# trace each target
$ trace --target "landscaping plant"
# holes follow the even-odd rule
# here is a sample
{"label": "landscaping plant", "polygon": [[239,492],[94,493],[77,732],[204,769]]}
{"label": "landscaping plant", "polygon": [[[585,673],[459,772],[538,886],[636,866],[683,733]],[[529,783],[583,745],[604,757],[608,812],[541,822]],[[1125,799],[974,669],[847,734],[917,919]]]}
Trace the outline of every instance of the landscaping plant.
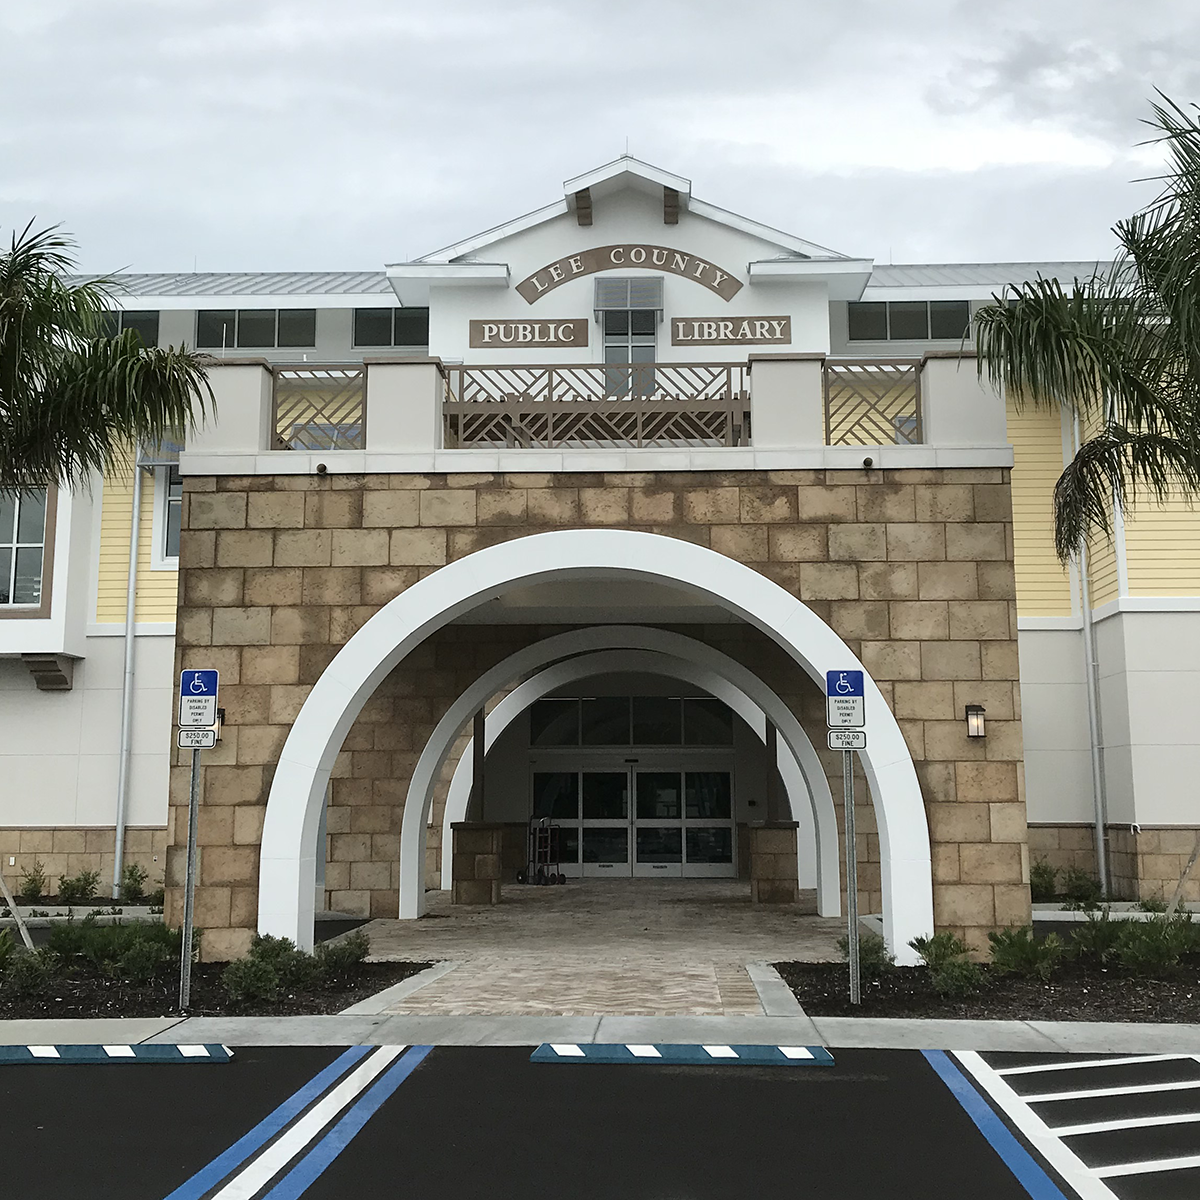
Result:
{"label": "landscaping plant", "polygon": [[274,1000],[285,990],[345,983],[359,973],[369,949],[369,938],[363,930],[357,930],[336,941],[320,944],[311,955],[299,949],[289,939],[263,935],[255,936],[248,955],[229,964],[222,973],[222,983],[231,999],[241,1002]]}
{"label": "landscaping plant", "polygon": [[[885,940],[876,933],[863,933],[859,939],[859,957],[861,978],[865,980],[877,979],[893,969],[895,965],[894,956],[888,953]],[[838,948],[843,958],[848,961],[849,957],[849,939],[847,934],[838,939]]]}
{"label": "landscaping plant", "polygon": [[98,924],[90,913],[83,921],[58,924],[51,929],[47,946],[65,966],[84,965],[100,975],[145,982],[178,966],[181,949],[181,933],[157,923]]}
{"label": "landscaping plant", "polygon": [[1115,958],[1122,968],[1132,973],[1151,976],[1170,975],[1178,966],[1182,955],[1196,947],[1196,934],[1191,924],[1190,913],[1186,919],[1164,917],[1141,921],[1125,921],[1115,946]]}
{"label": "landscaping plant", "polygon": [[83,902],[94,898],[99,884],[99,872],[94,870],[81,871],[78,875],[69,877],[65,876],[60,879],[58,891],[58,897],[61,902],[68,905]]}
{"label": "landscaping plant", "polygon": [[1032,903],[1045,903],[1055,900],[1058,871],[1046,859],[1038,859],[1030,865],[1030,886]]}
{"label": "landscaping plant", "polygon": [[0,974],[4,971],[7,965],[11,960],[15,951],[15,943],[9,930],[3,928],[0,932]]}
{"label": "landscaping plant", "polygon": [[32,904],[47,892],[48,883],[43,864],[40,859],[35,859],[31,868],[22,870],[20,882],[16,892],[16,898],[26,904]]}
{"label": "landscaping plant", "polygon": [[1109,965],[1114,958],[1117,944],[1123,930],[1134,922],[1123,919],[1111,920],[1110,907],[1104,906],[1098,914],[1088,913],[1086,922],[1072,930],[1070,952],[1074,958],[1103,967]]}
{"label": "landscaping plant", "polygon": [[930,972],[930,981],[937,992],[944,997],[957,997],[966,995],[980,987],[983,981],[982,969],[967,957],[969,947],[959,938],[950,932],[940,932],[928,937],[919,937],[912,940],[909,945],[918,952]]}
{"label": "landscaping plant", "polygon": [[1073,907],[1087,909],[1097,907],[1103,896],[1099,880],[1080,868],[1072,866],[1065,873],[1063,893]]}
{"label": "landscaping plant", "polygon": [[120,898],[127,903],[135,903],[143,899],[145,895],[145,887],[148,877],[148,871],[140,864],[130,863],[124,866],[121,875],[120,890]]}
{"label": "landscaping plant", "polygon": [[1046,982],[1058,966],[1064,951],[1064,944],[1058,936],[1052,933],[1042,940],[1035,938],[1032,925],[989,932],[992,965],[999,974],[1014,974],[1026,977],[1036,977]]}

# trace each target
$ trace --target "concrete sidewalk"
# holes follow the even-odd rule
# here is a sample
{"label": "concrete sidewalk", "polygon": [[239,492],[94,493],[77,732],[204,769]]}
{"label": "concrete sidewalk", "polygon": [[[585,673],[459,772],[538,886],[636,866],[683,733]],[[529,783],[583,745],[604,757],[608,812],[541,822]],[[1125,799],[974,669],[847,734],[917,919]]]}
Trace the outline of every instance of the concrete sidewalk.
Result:
{"label": "concrete sidewalk", "polygon": [[1200,1053],[1200,1025],[1021,1021],[978,1021],[788,1017],[689,1016],[673,1017],[604,1016],[594,1017],[393,1015],[381,1014],[289,1017],[33,1020],[0,1021],[0,1044],[134,1044],[220,1043],[237,1046],[392,1044],[481,1045],[535,1045],[542,1042],[808,1044],[831,1047],[1016,1051],[1055,1053]]}

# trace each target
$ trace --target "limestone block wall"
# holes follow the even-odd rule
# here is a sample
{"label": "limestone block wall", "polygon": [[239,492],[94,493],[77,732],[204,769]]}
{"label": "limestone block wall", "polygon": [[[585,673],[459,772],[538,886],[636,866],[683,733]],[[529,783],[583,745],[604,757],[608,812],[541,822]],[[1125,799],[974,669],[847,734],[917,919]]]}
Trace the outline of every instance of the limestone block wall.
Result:
{"label": "limestone block wall", "polygon": [[[39,863],[48,880],[49,893],[55,893],[61,878],[89,870],[97,871],[101,877],[97,896],[104,897],[110,895],[114,859],[115,827],[54,827],[0,828],[0,854],[5,878],[12,890],[16,892],[23,871],[30,871]],[[124,863],[141,865],[147,872],[146,892],[152,891],[163,885],[167,859],[167,830],[163,827],[127,827],[125,833]],[[9,866],[9,857],[16,860]]]}
{"label": "limestone block wall", "polygon": [[[258,845],[274,763],[296,713],[332,655],[374,612],[425,575],[484,546],[551,529],[612,526],[684,538],[746,563],[800,598],[844,638],[875,678],[905,731],[920,777],[932,831],[936,921],[982,946],[989,928],[1029,919],[1009,475],[999,469],[543,474],[195,477],[185,480],[176,666],[219,667],[226,729],[221,747],[206,755],[197,913],[207,958],[225,958],[245,950],[256,918]],[[400,809],[415,759],[441,713],[475,675],[542,630],[457,626],[414,651],[368,704],[348,737],[335,772],[329,821],[329,895],[375,912],[393,911]],[[823,746],[823,714],[819,691],[772,642],[742,625],[682,628],[743,660],[781,694]],[[863,780],[858,789],[863,911],[879,911],[879,843]],[[168,918],[178,920],[187,772],[179,759],[173,769]],[[988,738],[967,740],[962,710],[968,702],[987,706]],[[830,770],[840,770],[839,756],[821,752]]]}

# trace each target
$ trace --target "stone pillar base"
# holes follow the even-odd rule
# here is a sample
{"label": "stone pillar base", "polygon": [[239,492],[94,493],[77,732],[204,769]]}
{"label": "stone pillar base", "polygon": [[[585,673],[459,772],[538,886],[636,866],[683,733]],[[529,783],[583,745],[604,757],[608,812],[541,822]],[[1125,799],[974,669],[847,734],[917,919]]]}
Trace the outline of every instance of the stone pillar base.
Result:
{"label": "stone pillar base", "polygon": [[452,872],[452,903],[468,905],[497,905],[501,899],[501,877],[504,833],[505,825],[479,822],[452,823],[453,845]]}
{"label": "stone pillar base", "polygon": [[799,902],[797,847],[798,822],[770,822],[748,825],[750,882],[752,904],[790,904]]}

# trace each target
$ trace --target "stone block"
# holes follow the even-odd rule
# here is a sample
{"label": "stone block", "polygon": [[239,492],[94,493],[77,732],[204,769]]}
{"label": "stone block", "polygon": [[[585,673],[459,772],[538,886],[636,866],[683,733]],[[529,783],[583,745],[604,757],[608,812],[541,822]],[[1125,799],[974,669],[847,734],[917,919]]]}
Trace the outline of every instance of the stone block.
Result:
{"label": "stone block", "polygon": [[977,762],[959,762],[955,767],[956,791],[960,802],[977,802],[981,803],[1014,802],[1018,799],[1017,790],[1017,772],[1015,763]]}
{"label": "stone block", "polygon": [[262,765],[247,766],[211,766],[204,769],[201,803],[205,805],[247,805],[266,804],[266,791]]}
{"label": "stone block", "polygon": [[740,489],[740,520],[741,524],[792,523],[797,520],[797,489],[793,487],[744,487]]}
{"label": "stone block", "polygon": [[295,644],[317,644],[329,642],[330,614],[328,608],[321,606],[303,607],[274,608],[271,618],[271,643],[276,646]]}
{"label": "stone block", "polygon": [[828,533],[828,557],[834,561],[844,560],[857,562],[864,561],[886,561],[888,557],[887,550],[886,527],[882,523],[831,524]]}
{"label": "stone block", "polygon": [[[789,562],[824,562],[830,555],[827,543],[827,531],[825,525],[801,525],[770,527],[766,530],[768,534],[769,555],[771,560]],[[753,526],[742,526],[749,529]],[[857,578],[854,585],[857,589]]]}
{"label": "stone block", "polygon": [[980,647],[977,642],[958,641],[926,642],[921,644],[921,678],[928,680],[944,680],[977,679],[981,678]]}
{"label": "stone block", "polygon": [[303,605],[356,605],[361,603],[361,572],[355,567],[322,567],[304,568],[302,587]]}
{"label": "stone block", "polygon": [[233,492],[199,494],[189,491],[187,529],[244,529],[246,525],[247,497],[245,493]]}
{"label": "stone block", "polygon": [[[445,529],[428,529],[396,530],[391,533],[390,559],[391,565],[408,566],[433,566],[444,565],[447,560],[447,542]],[[419,493],[423,495],[433,493]]]}
{"label": "stone block", "polygon": [[452,903],[463,905],[495,905],[500,903],[500,879],[475,881],[471,880],[455,881],[452,890]]}
{"label": "stone block", "polygon": [[215,566],[215,555],[216,535],[215,531],[186,530],[181,533],[179,552],[179,565],[181,569],[202,568],[211,568]]}
{"label": "stone block", "polygon": [[704,488],[690,488],[684,491],[682,497],[682,515],[685,522],[696,524],[737,524],[740,518],[740,504],[739,489],[735,487],[708,487]]}
{"label": "stone block", "polygon": [[865,563],[859,569],[860,593],[863,599],[909,599],[918,597],[918,563]]}
{"label": "stone block", "polygon": [[250,568],[245,571],[243,600],[247,606],[287,606],[301,603],[302,593],[302,579],[301,568]]}
{"label": "stone block", "polygon": [[265,645],[271,642],[271,609],[266,607],[256,607],[242,608],[227,607],[214,609],[212,625],[212,645]]}
{"label": "stone block", "polygon": [[248,494],[246,526],[252,529],[298,529],[304,526],[304,495],[294,492],[256,492]]}
{"label": "stone block", "polygon": [[891,636],[898,639],[943,640],[948,636],[949,623],[948,606],[944,601],[894,601],[888,604]]}
{"label": "stone block", "polygon": [[207,886],[198,886],[195,891],[194,928],[208,930],[230,927],[230,920],[231,895],[229,887]]}
{"label": "stone block", "polygon": [[909,561],[922,562],[940,560],[946,558],[946,527],[941,524],[897,524],[887,524],[887,548],[889,561]]}
{"label": "stone block", "polygon": [[382,606],[416,582],[418,578],[417,570],[413,567],[368,567],[363,569],[361,582],[363,603],[374,606]]}
{"label": "stone block", "polygon": [[991,834],[990,839],[993,843],[1026,843],[1028,836],[1027,815],[1025,805],[1019,802],[989,804]]}
{"label": "stone block", "polygon": [[934,721],[950,721],[955,719],[957,713],[952,682],[916,682],[898,681],[894,684],[893,697],[893,713],[899,719]]}
{"label": "stone block", "polygon": [[1021,723],[1017,721],[1004,721],[988,719],[986,726],[986,757],[990,760],[1019,762],[1023,760],[1023,740]]}
{"label": "stone block", "polygon": [[331,836],[330,856],[333,861],[348,862],[352,863],[356,862],[371,861],[371,840],[369,834],[347,833],[345,834],[335,834]]}
{"label": "stone block", "polygon": [[419,516],[420,524],[427,527],[472,526],[476,524],[476,493],[472,490],[446,489],[419,491]]}
{"label": "stone block", "polygon": [[1012,636],[1009,625],[1009,602],[1001,600],[965,600],[950,606],[950,639],[1007,640]]}
{"label": "stone block", "polygon": [[945,484],[941,485],[920,485],[915,488],[916,521],[969,522],[975,520],[974,496],[970,485],[960,484]]}
{"label": "stone block", "polygon": [[991,927],[995,922],[994,892],[992,885],[979,883],[945,883],[934,889],[934,919],[936,927]]}
{"label": "stone block", "polygon": [[955,715],[964,719],[966,704],[982,704],[986,710],[986,731],[990,739],[992,731],[992,721],[1011,721],[1014,717],[1014,685],[1006,681],[973,681],[954,684],[954,697]]}
{"label": "stone block", "polygon": [[754,563],[765,562],[769,556],[769,533],[774,531],[765,526],[745,526],[719,525],[712,528],[710,538],[710,547],[715,551],[742,563]]}
{"label": "stone block", "polygon": [[301,530],[282,530],[275,535],[275,566],[318,567],[331,565],[332,537],[331,531],[323,529],[305,529]]}
{"label": "stone block", "polygon": [[198,809],[197,832],[197,845],[208,846],[214,845],[223,846],[232,844],[234,823],[233,818],[234,809],[227,806],[204,805]]}
{"label": "stone block", "polygon": [[864,522],[913,522],[919,520],[915,513],[915,490],[910,484],[881,482],[857,486],[857,510],[858,520]]}
{"label": "stone block", "polygon": [[249,952],[254,934],[253,928],[207,928],[201,941],[200,954],[201,962],[227,962],[243,957]]}
{"label": "stone block", "polygon": [[918,564],[919,594],[922,600],[952,600],[973,599],[979,594],[976,563],[925,562]]}
{"label": "stone block", "polygon": [[978,594],[981,599],[1001,599],[1012,600],[1016,599],[1015,574],[1012,562],[987,561],[976,564],[979,590]]}
{"label": "stone block", "polygon": [[361,526],[363,485],[361,476],[346,475],[342,476],[327,476],[328,486],[336,490],[312,492],[305,497],[305,526],[309,529],[357,528]]}
{"label": "stone block", "polygon": [[918,762],[914,764],[920,782],[922,794],[927,803],[955,803],[957,799],[954,764],[948,762],[943,763]]}
{"label": "stone block", "polygon": [[1007,483],[1002,484],[973,484],[975,515],[975,519],[982,522],[1008,523],[1013,519],[1011,486]]}
{"label": "stone block", "polygon": [[390,886],[390,864],[386,862],[352,862],[350,868],[351,890],[387,890]]}
{"label": "stone block", "polygon": [[218,568],[239,567],[271,567],[273,557],[273,534],[267,530],[222,530],[216,534],[216,564]]}
{"label": "stone block", "polygon": [[963,877],[974,882],[1000,884],[1020,884],[1022,879],[1021,846],[1014,844],[963,844],[959,846],[961,868]]}
{"label": "stone block", "polygon": [[496,488],[483,490],[477,493],[476,515],[478,524],[482,526],[503,526],[507,527],[524,525],[526,521],[527,506],[526,501],[526,490],[522,488]]}
{"label": "stone block", "polygon": [[254,847],[208,846],[203,851],[200,868],[200,879],[204,886],[224,884],[257,884],[258,872],[258,850]]}
{"label": "stone block", "polygon": [[415,526],[419,524],[419,508],[418,493],[414,491],[389,491],[366,492],[363,497],[362,522],[364,529],[382,528],[387,529]]}
{"label": "stone block", "polygon": [[981,644],[981,656],[982,678],[988,680],[1010,680],[1015,681],[1019,679],[1019,666],[1016,640],[1007,642],[985,642]]}
{"label": "stone block", "polygon": [[802,564],[800,576],[800,599],[827,600],[858,599],[858,570],[853,564],[811,562]]}
{"label": "stone block", "polygon": [[990,836],[990,820],[989,805],[983,804],[952,802],[936,802],[928,805],[927,810],[932,843],[986,843]]}
{"label": "stone block", "polygon": [[[331,562],[333,567],[354,567],[387,565],[389,561],[389,529],[336,529],[332,531],[332,543]],[[419,493],[388,492],[375,494],[391,499],[398,497],[409,499]]]}
{"label": "stone block", "polygon": [[967,561],[1004,560],[1011,557],[1007,547],[1007,526],[1002,523],[970,523],[945,526],[945,555],[946,559]]}
{"label": "stone block", "polygon": [[552,487],[532,490],[526,494],[528,524],[561,527],[578,525],[580,521],[580,510],[578,489]]}
{"label": "stone block", "polygon": [[1032,918],[1029,887],[1025,884],[999,884],[994,887],[995,921],[999,927],[1023,927],[1029,925]]}
{"label": "stone block", "polygon": [[195,569],[184,572],[184,601],[188,606],[206,607],[241,605],[243,595],[243,571],[239,569]]}
{"label": "stone block", "polygon": [[770,905],[799,903],[799,885],[795,880],[783,879],[751,879],[751,904],[768,904]]}
{"label": "stone block", "polygon": [[986,748],[981,740],[967,738],[964,720],[926,721],[925,757],[932,761],[959,761],[982,760],[986,759]]}
{"label": "stone block", "polygon": [[877,680],[915,680],[921,678],[921,652],[919,643],[890,641],[862,642],[860,649],[860,658],[869,673]]}
{"label": "stone block", "polygon": [[641,486],[632,488],[630,498],[631,518],[635,525],[658,525],[676,523],[681,517],[680,499],[676,490],[659,486]]}
{"label": "stone block", "polygon": [[854,522],[858,519],[857,510],[856,489],[852,486],[800,486],[797,495],[797,518],[804,521],[839,523]]}
{"label": "stone block", "polygon": [[831,603],[829,623],[842,638],[853,640],[885,640],[889,635],[888,604],[882,601],[835,601]]}
{"label": "stone block", "polygon": [[955,843],[943,844],[939,843],[933,845],[931,849],[931,859],[932,873],[935,883],[950,883],[957,882],[961,879],[958,847]]}

